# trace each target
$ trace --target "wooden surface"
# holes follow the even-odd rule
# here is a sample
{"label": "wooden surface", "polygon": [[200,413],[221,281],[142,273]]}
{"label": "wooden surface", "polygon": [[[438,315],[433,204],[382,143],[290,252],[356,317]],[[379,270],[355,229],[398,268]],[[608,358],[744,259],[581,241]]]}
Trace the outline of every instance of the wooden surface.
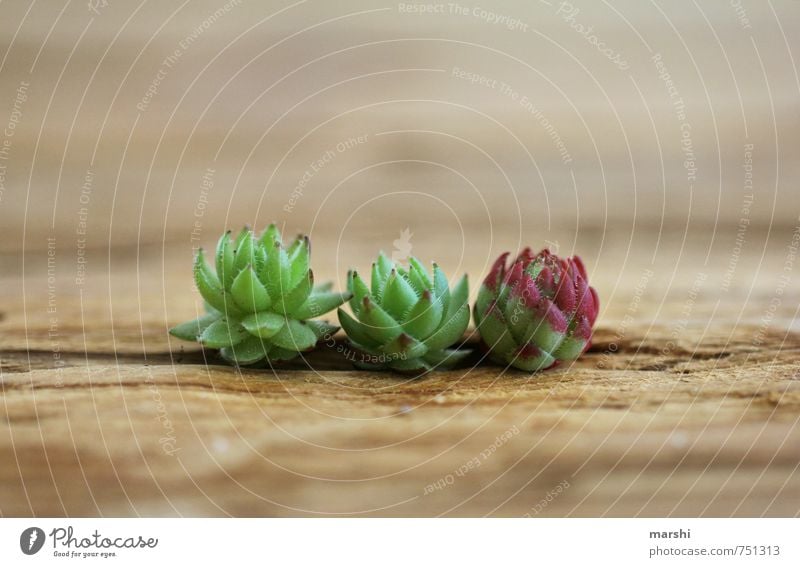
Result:
{"label": "wooden surface", "polygon": [[[704,254],[685,250],[676,278],[673,264],[660,265],[648,280],[650,256],[635,246],[624,262],[604,268],[585,255],[604,303],[594,348],[575,365],[533,376],[488,365],[432,374],[420,380],[355,371],[329,346],[301,361],[275,370],[236,370],[190,344],[167,338],[166,325],[190,317],[199,304],[191,289],[188,246],[175,246],[112,256],[110,270],[97,251],[92,281],[76,291],[67,277],[60,280],[55,313],[47,314],[46,263],[30,268],[24,303],[14,279],[5,279],[0,419],[0,510],[3,515],[224,515],[247,516],[341,515],[744,516],[795,516],[800,508],[800,339],[794,319],[799,301],[796,284],[786,288],[768,326],[763,324],[792,232],[777,230],[759,270],[738,270],[734,288],[723,294],[718,285],[728,258],[721,255],[704,266]],[[332,276],[328,261],[320,260],[322,272]]]}
{"label": "wooden surface", "polygon": [[[0,515],[284,515],[795,516],[800,508],[800,403],[799,350],[800,82],[797,71],[800,1],[743,2],[575,1],[575,17],[560,11],[565,2],[495,2],[497,12],[529,27],[513,30],[473,15],[400,13],[404,2],[171,0],[157,2],[68,2],[0,2]],[[469,272],[473,294],[492,260],[504,251],[547,246],[582,255],[602,302],[595,347],[575,365],[534,376],[478,363],[418,380],[354,371],[333,344],[294,364],[274,370],[238,370],[168,335],[168,327],[195,316],[201,304],[191,282],[192,247],[211,246],[225,229],[274,222],[312,237],[314,277],[343,286],[348,267],[366,268],[380,249],[438,262],[452,278]],[[599,41],[622,55],[629,67],[616,66],[597,46]]]}

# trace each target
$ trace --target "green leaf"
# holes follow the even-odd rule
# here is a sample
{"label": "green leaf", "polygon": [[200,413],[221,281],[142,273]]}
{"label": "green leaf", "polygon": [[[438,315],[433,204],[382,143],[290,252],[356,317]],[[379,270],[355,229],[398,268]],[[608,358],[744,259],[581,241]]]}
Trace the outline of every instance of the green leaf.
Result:
{"label": "green leaf", "polygon": [[258,337],[250,337],[235,346],[221,348],[220,355],[227,361],[239,365],[247,365],[254,364],[261,361],[269,355],[271,345]]}
{"label": "green leaf", "polygon": [[236,345],[244,340],[248,335],[247,331],[239,324],[224,319],[216,321],[207,327],[198,338],[198,341],[205,346],[213,348],[219,348]]}
{"label": "green leaf", "polygon": [[489,306],[495,299],[495,297],[490,288],[482,284],[479,290],[474,309],[475,313],[476,324],[479,324]]}
{"label": "green leaf", "polygon": [[337,311],[340,324],[347,335],[353,342],[360,346],[369,349],[376,348],[381,345],[376,339],[372,337],[367,328],[361,323],[353,318],[340,307]]}
{"label": "green leaf", "polygon": [[353,271],[348,274],[348,288],[353,296],[350,302],[351,309],[358,316],[362,308],[364,299],[370,296],[370,291],[359,275],[356,271]]}
{"label": "green leaf", "polygon": [[409,259],[409,263],[411,270],[416,272],[420,278],[424,283],[426,289],[432,287],[433,284],[429,274],[425,266],[416,258],[412,256]]}
{"label": "green leaf", "polygon": [[178,338],[189,341],[196,341],[199,335],[209,326],[214,322],[220,318],[219,314],[214,313],[212,314],[206,314],[194,320],[182,323],[170,329],[170,334]]}
{"label": "green leaf", "polygon": [[295,318],[303,320],[319,317],[332,310],[340,306],[345,302],[352,298],[352,293],[348,292],[343,293],[325,292],[316,292],[317,287],[303,305],[292,313]]}
{"label": "green leaf", "polygon": [[555,350],[554,355],[556,359],[567,361],[576,359],[582,354],[587,342],[586,340],[571,336],[564,339],[560,346]]}
{"label": "green leaf", "polygon": [[271,339],[273,343],[279,347],[289,350],[300,351],[304,351],[312,349],[317,344],[317,338],[314,332],[308,325],[296,320],[288,320],[286,325],[276,334]]}
{"label": "green leaf", "polygon": [[434,276],[433,278],[434,294],[436,298],[440,298],[445,306],[449,305],[450,300],[449,281],[445,275],[436,263],[433,263],[433,270]]}
{"label": "green leaf", "polygon": [[428,351],[428,347],[423,343],[405,333],[401,333],[398,337],[388,343],[380,349],[391,358],[409,359],[416,358],[425,355]]}
{"label": "green leaf", "polygon": [[283,248],[280,243],[276,242],[269,253],[265,269],[266,273],[263,279],[273,303],[277,303],[287,294],[292,290],[290,285],[291,277],[291,269],[287,253]]}
{"label": "green leaf", "polygon": [[409,359],[399,359],[390,361],[388,365],[392,370],[405,373],[425,373],[431,370],[431,366],[425,362],[422,358],[411,358]]}
{"label": "green leaf", "polygon": [[237,246],[234,252],[234,268],[237,273],[247,268],[248,265],[254,264],[254,250],[252,234],[248,228],[244,238],[237,238]]}
{"label": "green leaf", "polygon": [[428,337],[438,328],[442,321],[442,315],[444,310],[440,301],[434,299],[431,292],[426,289],[421,297],[409,312],[403,325],[404,329],[411,335],[419,339],[424,339]]}
{"label": "green leaf", "polygon": [[450,299],[447,312],[450,315],[454,314],[459,309],[468,302],[469,293],[468,278],[465,274],[454,287],[450,293]]}
{"label": "green leaf", "polygon": [[468,305],[463,305],[451,318],[444,317],[440,326],[431,336],[424,340],[425,344],[432,350],[440,350],[451,346],[461,339],[469,323],[470,318],[470,314]]}
{"label": "green leaf", "polygon": [[240,249],[245,239],[249,237],[252,238],[252,232],[249,226],[245,225],[239,233],[236,238],[234,242],[234,251]]}
{"label": "green leaf", "polygon": [[216,269],[217,275],[224,289],[228,289],[232,283],[235,276],[234,269],[234,255],[230,237],[231,231],[228,231],[221,236],[218,242],[216,252]]}
{"label": "green leaf", "polygon": [[266,249],[262,246],[260,244],[256,244],[254,248],[253,255],[253,267],[257,274],[263,273],[266,263],[268,254]]}
{"label": "green leaf", "polygon": [[273,362],[288,361],[296,358],[299,354],[296,350],[286,349],[273,345],[270,350],[268,358],[269,362]]}
{"label": "green leaf", "polygon": [[517,349],[517,345],[512,336],[509,330],[505,319],[497,306],[487,313],[480,323],[477,329],[481,336],[484,342],[492,352],[499,356],[507,357]]}
{"label": "green leaf", "polygon": [[420,294],[424,291],[432,289],[433,285],[431,281],[428,273],[424,266],[419,261],[412,257],[409,260],[410,268],[408,277],[410,282]]}
{"label": "green leaf", "polygon": [[314,333],[318,340],[329,340],[339,329],[339,327],[328,323],[324,321],[314,320],[309,320],[304,322]]}
{"label": "green leaf", "polygon": [[298,285],[287,294],[273,307],[273,311],[284,314],[293,318],[298,318],[293,315],[294,311],[298,309],[306,302],[310,295],[313,288],[313,281],[314,277],[312,271],[307,271],[305,280]]}
{"label": "green leaf", "polygon": [[312,293],[319,294],[329,292],[333,290],[333,282],[329,281],[322,284],[316,285]]}
{"label": "green leaf", "polygon": [[299,244],[291,249],[288,254],[291,267],[290,287],[293,288],[299,284],[310,270],[310,242],[307,236],[297,240]]}
{"label": "green leaf", "polygon": [[388,279],[391,272],[384,274],[379,266],[377,262],[372,264],[371,271],[371,275],[370,288],[371,294],[377,301],[381,301],[383,296]]}
{"label": "green leaf", "polygon": [[402,332],[402,328],[395,319],[380,307],[368,298],[364,298],[362,308],[358,315],[359,319],[365,326],[365,331],[379,344],[385,344],[399,336]]}
{"label": "green leaf", "polygon": [[450,368],[461,362],[471,354],[471,350],[445,349],[444,350],[430,351],[422,358],[431,366],[445,369]]}
{"label": "green leaf", "polygon": [[203,249],[201,247],[197,252],[194,265],[194,279],[198,290],[206,302],[219,311],[224,313],[226,308],[225,298],[218,278],[206,263]]}
{"label": "green leaf", "polygon": [[231,293],[238,306],[248,313],[263,311],[270,307],[271,300],[267,291],[263,284],[259,281],[252,266],[247,266],[235,279],[231,287]]}
{"label": "green leaf", "polygon": [[282,238],[279,230],[275,224],[271,224],[262,234],[259,239],[259,243],[263,246],[268,253],[271,252],[274,247],[276,242],[282,245]]}
{"label": "green leaf", "polygon": [[397,321],[403,320],[408,311],[417,303],[418,297],[412,286],[407,282],[403,276],[392,270],[388,279],[381,302],[382,307]]}
{"label": "green leaf", "polygon": [[264,311],[250,315],[242,319],[241,324],[249,333],[264,338],[269,338],[275,335],[286,323],[286,319],[282,316],[268,311]]}

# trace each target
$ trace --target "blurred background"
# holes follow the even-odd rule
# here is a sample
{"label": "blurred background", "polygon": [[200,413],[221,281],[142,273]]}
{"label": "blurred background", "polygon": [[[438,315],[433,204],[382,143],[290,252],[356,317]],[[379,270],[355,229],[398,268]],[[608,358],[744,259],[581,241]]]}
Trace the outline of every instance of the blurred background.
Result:
{"label": "blurred background", "polygon": [[[197,298],[185,293],[192,247],[212,245],[222,231],[247,223],[260,228],[275,220],[291,235],[305,231],[313,236],[316,270],[342,284],[347,266],[369,264],[377,250],[442,262],[453,276],[468,270],[475,283],[496,254],[527,244],[583,254],[606,301],[605,317],[622,317],[643,269],[659,270],[648,292],[678,290],[682,302],[700,270],[709,277],[702,293],[739,292],[746,298],[754,278],[774,278],[783,257],[765,265],[765,250],[786,248],[800,215],[800,82],[795,62],[800,34],[799,1],[556,2],[432,3],[214,0],[126,3],[110,0],[74,2],[3,2],[0,23],[0,180],[0,243],[7,294],[23,294],[16,277],[25,270],[28,301],[45,301],[48,268],[57,279],[62,312],[73,308],[80,289],[112,295],[118,290],[124,310],[135,293],[138,313],[176,321],[193,309]],[[113,286],[114,263],[134,260],[143,276],[133,282],[127,274]]]}

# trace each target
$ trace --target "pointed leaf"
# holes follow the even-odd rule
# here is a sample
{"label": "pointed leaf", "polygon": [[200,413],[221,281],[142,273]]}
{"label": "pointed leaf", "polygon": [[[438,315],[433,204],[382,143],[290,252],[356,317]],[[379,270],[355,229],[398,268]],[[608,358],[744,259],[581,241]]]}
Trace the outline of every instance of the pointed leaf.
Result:
{"label": "pointed leaf", "polygon": [[412,307],[417,303],[418,297],[412,286],[397,271],[393,269],[386,284],[381,302],[382,307],[397,321],[401,321]]}
{"label": "pointed leaf", "polygon": [[271,300],[264,285],[258,279],[252,265],[243,269],[235,279],[231,287],[231,295],[239,307],[246,312],[250,313],[263,311],[270,307]]}
{"label": "pointed leaf", "polygon": [[305,323],[314,333],[318,340],[330,340],[339,329],[339,327],[328,323],[324,321],[314,320],[305,321]]}
{"label": "pointed leaf", "polygon": [[371,273],[370,291],[372,295],[377,301],[381,301],[383,296],[386,284],[390,273],[384,274],[377,262],[372,264]]}
{"label": "pointed leaf", "polygon": [[342,293],[325,292],[321,293],[314,291],[302,306],[293,312],[293,317],[301,320],[319,317],[332,310],[340,306],[345,302],[352,298],[352,293],[348,292]]}
{"label": "pointed leaf", "polygon": [[431,351],[422,358],[429,364],[435,368],[438,367],[443,369],[450,368],[461,362],[471,354],[471,351],[466,349],[462,350],[458,349],[445,349],[443,350]]}
{"label": "pointed leaf", "polygon": [[405,333],[401,333],[398,337],[388,343],[381,348],[384,354],[394,359],[411,359],[420,357],[424,355],[428,352],[428,347],[422,342]]}
{"label": "pointed leaf", "polygon": [[438,328],[442,321],[442,316],[444,310],[440,301],[434,299],[431,292],[426,290],[408,314],[406,320],[403,324],[403,328],[412,336],[421,340],[427,338]]}
{"label": "pointed leaf", "polygon": [[216,253],[216,269],[217,275],[224,289],[228,289],[232,283],[234,278],[234,257],[232,245],[230,237],[231,231],[228,231],[222,235],[218,242]]}
{"label": "pointed leaf", "polygon": [[359,319],[366,327],[366,331],[380,344],[385,344],[398,337],[402,332],[402,328],[396,320],[383,309],[368,298],[364,298],[362,308],[359,314]]}
{"label": "pointed leaf", "polygon": [[352,271],[349,275],[348,288],[353,296],[350,302],[351,309],[358,316],[362,308],[364,299],[370,296],[370,291],[359,275],[356,271]]}
{"label": "pointed leaf", "polygon": [[254,250],[252,233],[248,229],[246,235],[242,238],[237,238],[237,246],[234,252],[234,268],[237,273],[247,268],[248,265],[254,264]]}
{"label": "pointed leaf", "polygon": [[282,244],[282,238],[279,230],[275,224],[271,224],[262,234],[259,239],[259,243],[263,246],[268,253],[274,248],[276,242]]}
{"label": "pointed leaf", "polygon": [[351,317],[347,312],[340,308],[337,311],[340,324],[350,340],[362,347],[370,349],[379,347],[380,343],[370,334],[368,329],[360,322]]}
{"label": "pointed leaf", "polygon": [[236,345],[244,340],[248,335],[247,331],[240,325],[223,319],[216,321],[207,327],[198,338],[198,341],[205,346],[213,348],[218,348]]}
{"label": "pointed leaf", "polygon": [[274,303],[278,303],[287,294],[292,290],[290,285],[291,277],[291,269],[287,254],[280,244],[276,242],[269,253],[266,265],[266,277],[262,278],[264,281],[269,294]]}
{"label": "pointed leaf", "polygon": [[297,358],[299,354],[299,352],[290,349],[286,349],[273,345],[271,348],[267,359],[271,362],[275,362],[288,361]]}
{"label": "pointed leaf", "polygon": [[241,324],[249,333],[264,338],[269,338],[275,335],[286,323],[286,319],[282,316],[272,312],[265,311],[250,315],[242,319]]}
{"label": "pointed leaf", "polygon": [[410,271],[415,272],[424,285],[424,289],[432,288],[433,284],[430,275],[425,267],[419,260],[414,257],[409,258]]}
{"label": "pointed leaf", "polygon": [[310,243],[308,237],[303,237],[303,239],[298,239],[299,244],[294,249],[290,249],[288,254],[291,267],[290,287],[294,288],[301,282],[308,272],[310,268]]}
{"label": "pointed leaf", "polygon": [[251,336],[238,344],[234,346],[221,348],[220,355],[227,361],[239,365],[248,365],[257,363],[266,358],[269,354],[271,345],[267,342],[260,338]]}
{"label": "pointed leaf", "polygon": [[495,355],[504,359],[517,349],[517,344],[514,340],[508,328],[504,317],[498,307],[494,307],[484,316],[477,329],[480,334],[483,341],[487,346]]}
{"label": "pointed leaf", "polygon": [[453,314],[465,304],[467,303],[469,296],[468,278],[465,274],[453,288],[450,293],[450,299],[447,311],[449,315]]}
{"label": "pointed leaf", "polygon": [[170,329],[169,333],[174,336],[183,340],[192,341],[196,341],[198,337],[207,327],[220,318],[219,314],[214,313],[210,314],[206,314],[194,320],[182,323]]}
{"label": "pointed leaf", "polygon": [[279,347],[289,350],[300,351],[304,351],[309,350],[315,346],[317,342],[317,337],[309,326],[297,320],[287,320],[287,324],[277,333],[270,340]]}
{"label": "pointed leaf", "polygon": [[450,298],[449,283],[447,278],[437,264],[434,263],[433,268],[434,275],[433,280],[435,298],[441,298],[443,305],[449,305]]}
{"label": "pointed leaf", "polygon": [[281,299],[273,308],[274,311],[296,318],[293,313],[301,307],[309,298],[313,287],[314,276],[312,271],[308,271],[304,280]]}
{"label": "pointed leaf", "polygon": [[464,305],[451,318],[444,318],[439,328],[429,337],[424,341],[430,350],[440,350],[451,346],[461,339],[469,323],[470,317],[470,313],[468,305]]}
{"label": "pointed leaf", "polygon": [[217,277],[206,263],[203,249],[201,247],[197,252],[194,265],[194,278],[196,286],[205,301],[218,311],[225,312],[226,306],[223,292],[219,281]]}

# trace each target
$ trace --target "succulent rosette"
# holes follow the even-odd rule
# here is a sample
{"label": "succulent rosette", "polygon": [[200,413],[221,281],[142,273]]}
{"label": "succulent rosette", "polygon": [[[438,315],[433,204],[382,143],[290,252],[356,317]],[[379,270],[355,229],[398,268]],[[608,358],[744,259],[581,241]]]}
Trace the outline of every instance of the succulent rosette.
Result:
{"label": "succulent rosette", "polygon": [[547,369],[560,362],[575,360],[589,348],[594,324],[600,308],[596,291],[589,286],[586,270],[579,257],[561,258],[545,249],[535,256],[526,247],[507,269],[508,253],[501,255],[494,264],[481,287],[474,310],[475,321],[484,347],[492,360],[531,372]]}
{"label": "succulent rosette", "polygon": [[172,335],[185,340],[196,341],[205,347],[218,348],[222,357],[229,362],[241,365],[288,360],[296,357],[301,352],[313,349],[319,340],[336,332],[338,327],[313,319],[340,306],[350,298],[350,294],[332,292],[330,284],[315,287],[313,273],[310,267],[310,243],[308,237],[299,237],[286,248],[276,225],[271,225],[258,237],[246,226],[234,240],[229,231],[220,238],[216,249],[214,269],[207,264],[203,249],[198,250],[194,265],[194,279],[198,290],[205,301],[207,313],[199,318],[179,325],[169,330]]}
{"label": "succulent rosette", "polygon": [[348,288],[352,295],[350,306],[354,316],[350,315],[342,309],[338,310],[340,324],[355,347],[364,354],[360,359],[354,358],[354,362],[358,367],[368,369],[386,369],[404,372],[426,372],[435,368],[448,368],[463,359],[470,352],[450,348],[462,338],[471,318],[468,303],[468,281],[466,276],[462,277],[451,291],[447,277],[434,262],[432,275],[416,258],[410,258],[408,268],[396,265],[381,253],[378,260],[373,264],[369,287],[356,270],[348,272]]}

